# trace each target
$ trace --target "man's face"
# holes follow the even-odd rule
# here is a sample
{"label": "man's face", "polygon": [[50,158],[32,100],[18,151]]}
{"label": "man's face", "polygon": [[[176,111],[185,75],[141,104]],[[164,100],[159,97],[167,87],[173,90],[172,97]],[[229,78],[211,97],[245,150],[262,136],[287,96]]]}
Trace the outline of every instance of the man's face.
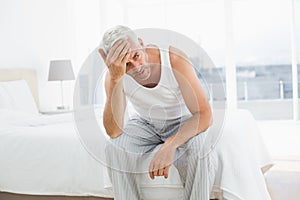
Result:
{"label": "man's face", "polygon": [[136,44],[129,39],[128,39],[131,49],[130,55],[127,63],[126,64],[126,73],[134,78],[140,79],[141,80],[145,80],[149,78],[150,74],[150,66],[147,59],[147,55],[142,45],[137,46]]}

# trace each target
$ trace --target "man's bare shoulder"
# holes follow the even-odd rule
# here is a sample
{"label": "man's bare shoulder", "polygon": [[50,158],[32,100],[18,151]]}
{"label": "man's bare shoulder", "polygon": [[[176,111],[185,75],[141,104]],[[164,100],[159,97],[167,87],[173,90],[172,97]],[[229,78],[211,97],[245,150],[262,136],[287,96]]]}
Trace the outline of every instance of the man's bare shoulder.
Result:
{"label": "man's bare shoulder", "polygon": [[171,46],[169,48],[170,63],[171,61],[172,68],[180,70],[180,69],[185,68],[192,65],[187,55],[181,50],[175,47]]}

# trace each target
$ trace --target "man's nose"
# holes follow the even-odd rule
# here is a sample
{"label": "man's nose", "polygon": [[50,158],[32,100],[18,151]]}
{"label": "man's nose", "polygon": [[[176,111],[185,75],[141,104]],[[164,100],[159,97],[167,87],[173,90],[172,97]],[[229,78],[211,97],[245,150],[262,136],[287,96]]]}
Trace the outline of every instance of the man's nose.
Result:
{"label": "man's nose", "polygon": [[132,65],[134,68],[138,68],[140,65],[141,64],[137,61],[132,61]]}

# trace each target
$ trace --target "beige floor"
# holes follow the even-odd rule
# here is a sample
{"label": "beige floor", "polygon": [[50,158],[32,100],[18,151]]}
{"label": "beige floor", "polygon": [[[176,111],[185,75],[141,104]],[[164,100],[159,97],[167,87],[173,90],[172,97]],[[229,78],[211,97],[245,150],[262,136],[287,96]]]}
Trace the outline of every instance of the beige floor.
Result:
{"label": "beige floor", "polygon": [[47,196],[29,195],[24,195],[8,193],[4,192],[0,192],[0,200],[114,200],[112,199],[96,197],[77,197],[59,196]]}
{"label": "beige floor", "polygon": [[284,160],[282,159],[278,159],[274,160],[275,164],[273,168],[269,171],[266,174],[266,180],[269,191],[272,197],[272,200],[300,200],[300,159],[299,159],[288,158]]}

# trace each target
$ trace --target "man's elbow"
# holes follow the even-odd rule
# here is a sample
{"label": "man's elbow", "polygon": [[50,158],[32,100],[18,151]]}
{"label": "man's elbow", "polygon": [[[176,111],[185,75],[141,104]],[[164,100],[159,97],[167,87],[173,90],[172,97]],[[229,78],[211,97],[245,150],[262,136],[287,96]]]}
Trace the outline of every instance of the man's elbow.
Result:
{"label": "man's elbow", "polygon": [[104,118],[103,123],[106,133],[110,138],[115,138],[122,134],[122,132],[121,128],[120,128],[117,126],[116,126]]}
{"label": "man's elbow", "polygon": [[203,131],[207,130],[212,124],[213,118],[212,112],[210,108],[211,107],[209,107],[205,109],[200,112],[200,117],[199,119],[201,124],[202,122],[202,127]]}
{"label": "man's elbow", "polygon": [[106,132],[109,137],[113,139],[116,138],[122,134],[122,133],[121,129],[113,129],[107,128],[105,127]]}
{"label": "man's elbow", "polygon": [[108,136],[112,139],[119,137],[122,133],[123,132],[121,132],[119,133],[113,133]]}
{"label": "man's elbow", "polygon": [[207,116],[208,120],[208,126],[209,128],[212,124],[213,120],[213,115],[211,109],[209,108],[207,112],[208,118]]}

